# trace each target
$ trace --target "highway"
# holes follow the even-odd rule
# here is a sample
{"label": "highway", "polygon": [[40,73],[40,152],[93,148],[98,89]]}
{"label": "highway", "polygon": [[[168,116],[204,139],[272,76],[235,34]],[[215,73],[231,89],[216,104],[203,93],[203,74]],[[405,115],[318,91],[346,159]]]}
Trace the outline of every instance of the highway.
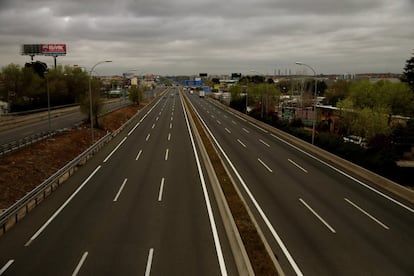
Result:
{"label": "highway", "polygon": [[[19,117],[15,125],[11,125],[6,128],[5,126],[0,132],[0,145],[10,143],[31,135],[49,131],[49,124],[47,116],[47,110],[38,114],[25,115],[28,116],[34,117],[38,116],[39,120],[35,118],[28,122],[21,122],[18,120],[24,119],[25,116]],[[51,115],[50,128],[53,131],[72,127],[81,122],[87,118],[79,109],[79,107],[73,109],[73,107],[61,112],[58,116]],[[105,103],[103,108],[103,112],[121,107],[128,103],[122,99]]]}
{"label": "highway", "polygon": [[204,169],[204,165],[197,161],[198,151],[194,144],[179,93],[173,90],[164,97],[143,109],[132,124],[124,130],[54,193],[0,239],[0,275],[238,275],[232,255]]}
{"label": "highway", "polygon": [[266,236],[286,275],[414,275],[414,208],[395,199],[390,195],[381,192],[328,164],[297,148],[273,134],[234,115],[195,94],[187,95],[219,146],[238,185]]}

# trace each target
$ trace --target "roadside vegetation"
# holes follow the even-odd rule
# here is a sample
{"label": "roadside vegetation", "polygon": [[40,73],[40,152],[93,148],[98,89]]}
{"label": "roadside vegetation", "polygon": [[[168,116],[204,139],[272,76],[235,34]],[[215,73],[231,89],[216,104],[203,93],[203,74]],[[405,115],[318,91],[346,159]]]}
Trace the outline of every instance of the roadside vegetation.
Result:
{"label": "roadside vegetation", "polygon": [[[47,69],[45,64],[39,62],[35,62],[24,67],[14,64],[10,64],[2,68],[0,75],[0,101],[8,102],[9,106],[9,112],[18,112],[48,108],[48,94],[50,98],[50,107],[74,104],[80,104],[81,110],[87,116],[89,121],[90,108],[89,95],[89,74],[79,67],[64,66],[59,66],[55,69]],[[110,87],[104,87],[98,78],[92,76],[91,83],[92,105],[93,113],[98,115],[103,106],[101,98]],[[98,128],[98,119],[95,115],[95,124]]]}
{"label": "roadside vegetation", "polygon": [[[414,160],[414,154],[411,149],[414,145],[414,57],[407,61],[401,82],[358,80],[341,80],[329,83],[318,80],[317,87],[317,97],[324,97],[320,105],[331,106],[333,111],[326,115],[319,107],[315,135],[315,145],[395,181],[403,185],[414,186],[413,174],[414,168],[397,167],[396,161],[404,159]],[[231,87],[229,91],[232,97],[230,106],[246,114],[246,99],[248,106],[248,115],[272,125],[306,141],[311,142],[312,132],[312,126],[310,122],[304,122],[301,118],[293,117],[285,118],[281,112],[288,108],[292,110],[307,107],[311,110],[314,87],[314,79],[307,79],[298,84],[296,80],[273,83],[273,80],[266,80],[262,77],[243,78],[239,84]],[[302,91],[302,98],[295,105],[287,107],[290,103],[282,100],[284,96],[292,95],[299,84]]]}

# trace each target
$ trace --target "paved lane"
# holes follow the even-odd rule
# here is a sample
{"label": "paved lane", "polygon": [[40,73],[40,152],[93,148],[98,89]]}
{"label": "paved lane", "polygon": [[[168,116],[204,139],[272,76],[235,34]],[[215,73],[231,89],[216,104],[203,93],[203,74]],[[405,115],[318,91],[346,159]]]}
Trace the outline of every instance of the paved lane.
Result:
{"label": "paved lane", "polygon": [[263,229],[268,229],[266,234],[287,275],[410,275],[414,272],[414,264],[411,257],[414,253],[414,213],[413,206],[406,206],[381,193],[367,188],[365,184],[333,168],[297,149],[273,135],[195,96],[189,97],[231,161],[240,177],[239,182],[249,199],[247,191],[252,195],[249,202],[262,224]]}
{"label": "paved lane", "polygon": [[[143,112],[130,127],[124,131],[57,191],[20,223],[0,239],[0,272],[6,275],[161,275],[235,275],[236,271],[226,238],[213,199],[207,200],[200,178],[180,97],[174,92],[171,96],[160,100],[147,112]],[[211,213],[208,212],[207,203],[212,205]],[[219,235],[213,236],[214,228]]]}

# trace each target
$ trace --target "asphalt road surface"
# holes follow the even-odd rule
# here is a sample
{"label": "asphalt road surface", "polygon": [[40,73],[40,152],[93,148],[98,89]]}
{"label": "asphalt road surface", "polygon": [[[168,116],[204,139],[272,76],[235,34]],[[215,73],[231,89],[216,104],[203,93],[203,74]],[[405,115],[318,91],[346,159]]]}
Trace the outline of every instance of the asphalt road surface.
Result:
{"label": "asphalt road surface", "polygon": [[237,275],[235,266],[208,181],[204,179],[203,165],[196,160],[197,150],[194,146],[178,92],[171,90],[166,98],[161,98],[143,110],[133,123],[105,147],[52,195],[0,239],[0,275]]}
{"label": "asphalt road surface", "polygon": [[195,94],[189,96],[192,103],[224,152],[232,169],[233,174],[260,224],[273,250],[287,275],[414,275],[414,206],[404,204],[353,177],[298,149],[270,133],[220,108]]}
{"label": "asphalt road surface", "polygon": [[[46,119],[41,120],[33,122],[22,123],[22,124],[16,126],[12,126],[8,129],[0,131],[0,145],[1,145],[13,142],[28,136],[49,131],[49,123],[47,117],[47,112],[42,112],[42,116],[46,118]],[[74,109],[72,107],[71,111],[58,116],[57,117],[51,116],[50,125],[50,130],[58,130],[66,128],[70,128],[88,118],[78,109],[80,108]],[[107,110],[112,110],[118,107],[124,106],[126,102],[121,98],[117,101],[113,101],[105,104],[103,110],[104,113]]]}

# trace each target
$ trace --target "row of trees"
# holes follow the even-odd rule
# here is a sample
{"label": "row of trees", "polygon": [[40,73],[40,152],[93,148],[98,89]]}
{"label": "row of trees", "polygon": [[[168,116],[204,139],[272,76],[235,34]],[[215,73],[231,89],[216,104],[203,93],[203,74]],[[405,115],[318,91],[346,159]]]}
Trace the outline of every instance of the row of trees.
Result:
{"label": "row of trees", "polygon": [[[322,81],[317,81],[317,96],[324,96],[323,104],[339,107],[339,118],[337,127],[334,133],[323,131],[324,122],[319,122],[315,139],[315,144],[331,152],[392,179],[404,185],[412,185],[412,170],[397,167],[395,162],[411,151],[414,141],[414,56],[407,60],[400,82],[381,81],[374,83],[367,80],[357,81],[337,81],[329,83]],[[266,82],[263,76],[243,77],[238,85],[233,86],[230,90],[232,97],[231,106],[240,111],[246,112],[246,100],[253,109],[249,114],[310,142],[311,132],[303,128],[303,124],[299,118],[289,123],[280,119],[275,113],[272,117],[272,107],[268,108],[269,104],[273,107],[278,104],[281,95],[293,95],[295,91],[301,91],[301,107],[312,105],[313,91],[315,83],[313,79],[303,80],[284,80],[274,84],[271,80]],[[351,134],[365,138],[367,142],[366,147],[351,143],[345,143],[343,137]],[[401,120],[395,120],[398,116]],[[270,97],[270,101],[266,100]]]}
{"label": "row of trees", "polygon": [[404,83],[393,83],[385,81],[381,81],[376,83],[372,83],[368,81],[351,82],[348,92],[343,99],[339,100],[336,105],[343,110],[340,121],[340,132],[344,134],[352,134],[364,137],[368,140],[372,140],[379,135],[390,135],[393,129],[392,120],[392,115],[398,115],[406,117],[410,117],[414,116],[414,93],[412,93],[410,87]]}
{"label": "row of trees", "polygon": [[[10,112],[16,112],[44,108],[48,107],[48,91],[50,96],[50,107],[72,104],[80,104],[81,111],[88,116],[88,122],[90,113],[89,90],[89,74],[79,67],[63,66],[59,66],[55,69],[43,70],[39,71],[37,62],[24,67],[14,64],[10,64],[2,68],[0,75],[0,100],[8,102]],[[104,87],[101,81],[97,78],[93,77],[91,80],[92,104],[95,126],[98,126],[97,116],[100,112],[103,106],[101,99],[102,91],[107,91],[112,87],[118,87],[122,84],[117,80],[112,80],[108,85],[108,87]],[[142,101],[145,90],[139,87],[132,87],[129,91],[129,97],[131,101],[138,104]]]}
{"label": "row of trees", "polygon": [[[51,106],[65,105],[68,104],[79,103],[88,95],[88,74],[80,68],[65,66],[66,67],[59,66],[55,69],[49,70],[41,75],[31,67],[22,67],[15,64],[11,64],[2,68],[0,75],[1,86],[0,87],[0,99],[9,103],[11,112],[15,112],[47,107],[47,92],[49,89]],[[94,79],[92,79],[92,89],[99,92],[100,82]]]}

